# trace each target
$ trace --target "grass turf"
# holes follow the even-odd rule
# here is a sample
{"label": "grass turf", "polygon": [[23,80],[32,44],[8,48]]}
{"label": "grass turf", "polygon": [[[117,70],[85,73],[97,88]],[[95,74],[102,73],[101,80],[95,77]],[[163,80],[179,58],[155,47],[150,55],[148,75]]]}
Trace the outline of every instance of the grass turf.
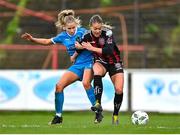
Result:
{"label": "grass turf", "polygon": [[85,134],[142,134],[140,133],[147,134],[176,134],[180,134],[180,114],[170,114],[152,113],[148,113],[150,120],[148,124],[143,126],[133,125],[131,122],[131,113],[124,113],[120,112],[120,124],[117,126],[111,124],[111,117],[112,113],[108,112],[104,112],[104,118],[102,123],[98,124],[93,124],[94,117],[94,113],[86,111],[78,112],[63,112],[63,120],[64,118],[63,124],[59,125],[48,125],[48,123],[53,117],[54,112],[16,112],[4,111],[0,111],[0,134],[14,133],[19,134],[17,133],[41,134],[45,133],[47,134],[51,133],[52,134],[80,134],[78,133]]}

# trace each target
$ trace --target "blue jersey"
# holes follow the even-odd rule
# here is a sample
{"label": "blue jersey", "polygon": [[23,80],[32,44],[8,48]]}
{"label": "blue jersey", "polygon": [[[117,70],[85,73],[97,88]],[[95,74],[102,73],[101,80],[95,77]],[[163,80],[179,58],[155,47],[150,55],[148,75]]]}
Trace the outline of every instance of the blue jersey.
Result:
{"label": "blue jersey", "polygon": [[[75,52],[76,51],[75,44],[75,40],[76,42],[77,38],[82,39],[82,38],[84,35],[86,31],[86,30],[87,29],[78,27],[76,30],[76,31],[74,35],[70,35],[65,31],[62,32],[55,37],[50,40],[54,43],[54,44],[59,43],[65,46],[69,55],[72,56]],[[93,59],[93,57],[92,52],[91,52],[87,50],[84,50],[80,53],[79,53],[74,64],[82,64],[87,62],[91,62]]]}

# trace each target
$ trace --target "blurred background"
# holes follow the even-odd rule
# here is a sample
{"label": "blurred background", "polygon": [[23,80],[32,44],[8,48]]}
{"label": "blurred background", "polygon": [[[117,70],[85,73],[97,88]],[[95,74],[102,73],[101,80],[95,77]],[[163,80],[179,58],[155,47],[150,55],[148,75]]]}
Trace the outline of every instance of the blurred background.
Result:
{"label": "blurred background", "polygon": [[[74,9],[77,15],[82,21],[82,25],[87,28],[90,17],[94,14],[101,14],[105,22],[115,27],[113,30],[117,44],[123,47],[122,58],[124,55],[124,62],[127,68],[180,68],[180,63],[178,61],[179,56],[180,32],[180,15],[179,0],[97,0],[86,1],[84,0],[26,0],[0,0],[0,41],[1,45],[15,44],[16,45],[27,45],[32,43],[21,39],[20,35],[26,32],[32,33],[36,37],[40,37],[49,38],[55,36],[58,32],[54,24],[57,18],[57,14],[63,9]],[[17,48],[18,49],[7,47],[1,47],[4,52],[3,54],[1,50],[0,58],[1,62],[0,65],[0,69],[51,69],[52,67],[50,60],[49,50],[43,49],[35,50],[31,48],[22,50]],[[62,61],[69,58],[66,53],[62,52],[58,54],[59,63],[55,67],[66,69],[70,64],[69,60]],[[22,6],[24,9],[18,9],[18,6]],[[32,64],[29,64],[30,60]]]}
{"label": "blurred background", "polygon": [[[26,32],[30,33],[35,37],[51,38],[55,36],[59,33],[54,24],[56,22],[58,13],[64,9],[73,9],[78,17],[82,20],[82,26],[88,28],[89,19],[94,14],[100,14],[106,23],[114,26],[113,32],[122,56],[124,62],[125,72],[125,87],[124,85],[125,97],[123,103],[122,111],[128,111],[141,110],[159,112],[180,112],[179,104],[180,102],[180,61],[180,57],[180,0],[0,0],[0,110],[54,110],[54,87],[58,79],[71,64],[64,47],[60,46],[52,46],[48,47],[40,46],[24,40],[19,37]],[[65,106],[65,110],[85,110],[90,107],[85,94],[83,89],[81,83],[77,82],[68,88],[66,97],[72,100],[66,100]],[[107,75],[104,79],[105,91],[103,100],[105,110],[112,110],[113,87]],[[76,89],[84,94],[73,95],[72,89]],[[84,103],[89,105],[85,108]],[[80,106],[81,101],[85,102]],[[27,104],[23,105],[21,101]]]}

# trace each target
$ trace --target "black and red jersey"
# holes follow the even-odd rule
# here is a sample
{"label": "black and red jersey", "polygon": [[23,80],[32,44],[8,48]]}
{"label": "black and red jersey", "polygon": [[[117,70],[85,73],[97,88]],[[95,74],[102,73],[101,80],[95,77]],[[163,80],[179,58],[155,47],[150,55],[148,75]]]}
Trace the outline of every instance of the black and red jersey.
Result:
{"label": "black and red jersey", "polygon": [[93,52],[95,60],[95,61],[98,60],[107,64],[112,64],[117,63],[121,61],[120,54],[120,52],[115,42],[111,31],[104,31],[103,29],[101,34],[99,38],[98,36],[98,38],[93,35],[91,31],[90,31],[86,34],[85,34],[83,39],[81,40],[85,42],[90,42],[92,46],[99,48],[102,48],[102,54],[101,54],[94,52]]}

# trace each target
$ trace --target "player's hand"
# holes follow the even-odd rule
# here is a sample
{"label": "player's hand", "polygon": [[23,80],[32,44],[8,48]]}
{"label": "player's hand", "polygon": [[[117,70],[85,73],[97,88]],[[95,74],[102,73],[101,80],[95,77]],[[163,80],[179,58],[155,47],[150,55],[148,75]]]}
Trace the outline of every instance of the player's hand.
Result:
{"label": "player's hand", "polygon": [[80,43],[79,42],[75,42],[75,45],[76,49],[84,49]]}
{"label": "player's hand", "polygon": [[84,48],[91,51],[93,50],[93,46],[88,42],[83,42],[82,44],[83,48]]}
{"label": "player's hand", "polygon": [[31,34],[27,33],[26,33],[22,35],[21,34],[21,38],[31,41],[32,41],[33,38]]}

